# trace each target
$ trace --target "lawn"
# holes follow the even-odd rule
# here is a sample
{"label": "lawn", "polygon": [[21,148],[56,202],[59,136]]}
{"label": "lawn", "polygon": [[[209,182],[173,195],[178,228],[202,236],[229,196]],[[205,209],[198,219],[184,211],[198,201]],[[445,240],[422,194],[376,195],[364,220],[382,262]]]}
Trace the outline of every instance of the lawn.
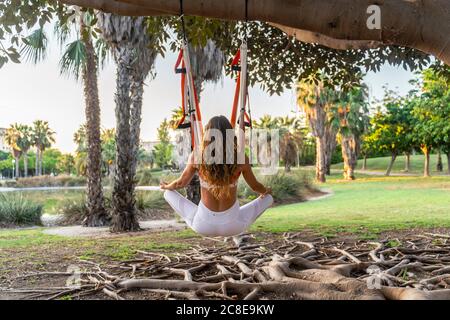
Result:
{"label": "lawn", "polygon": [[[429,178],[415,177],[397,177],[371,176],[359,174],[357,180],[348,182],[341,179],[341,175],[337,173],[328,178],[328,182],[321,187],[333,191],[333,196],[319,200],[294,204],[278,206],[268,210],[252,227],[252,231],[275,232],[313,230],[320,234],[329,236],[342,232],[348,232],[355,233],[362,237],[370,237],[382,231],[418,227],[450,227],[450,177],[442,176]],[[63,241],[62,238],[48,236],[41,233],[40,228],[32,231],[0,231],[0,248],[30,244],[38,245],[42,244]],[[50,193],[44,201],[49,204],[54,197]],[[186,235],[194,236],[193,232],[185,232]],[[75,195],[69,192],[70,197]]]}
{"label": "lawn", "polygon": [[364,236],[370,237],[381,231],[414,227],[450,227],[450,177],[441,176],[429,178],[415,177],[379,177],[358,175],[357,180],[349,182],[341,179],[341,175],[334,174],[323,187],[330,189],[334,192],[333,196],[320,200],[282,206],[270,209],[253,225],[253,230],[276,232],[295,231],[306,229],[313,229],[322,234],[332,235],[338,232],[352,232]]}
{"label": "lawn", "polygon": [[[367,159],[367,171],[379,171],[384,172],[386,171],[390,161],[390,157],[382,157],[378,158],[373,158]],[[410,159],[410,173],[422,174],[424,165],[424,156],[420,154],[412,155]],[[392,172],[395,173],[403,173],[405,168],[405,164],[406,156],[399,156],[396,160]],[[430,166],[431,174],[439,174],[436,170],[437,159],[437,155],[433,154],[431,157],[431,162]],[[446,155],[442,155],[442,159],[443,163],[444,173],[446,173],[447,167],[447,159]],[[343,169],[343,163],[332,165],[332,169]],[[363,163],[363,159],[358,161],[357,169],[361,169]]]}

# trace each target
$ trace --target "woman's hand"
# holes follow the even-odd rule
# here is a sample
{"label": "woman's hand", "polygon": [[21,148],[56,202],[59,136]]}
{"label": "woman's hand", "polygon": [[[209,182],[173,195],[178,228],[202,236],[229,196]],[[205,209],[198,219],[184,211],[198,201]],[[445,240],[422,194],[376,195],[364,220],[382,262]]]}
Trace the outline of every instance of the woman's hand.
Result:
{"label": "woman's hand", "polygon": [[266,189],[265,192],[260,195],[261,198],[263,198],[267,196],[268,195],[272,195],[272,189],[269,187],[264,188]]}
{"label": "woman's hand", "polygon": [[160,184],[161,191],[162,190],[176,190],[175,185],[174,183],[169,183],[169,184],[165,182],[161,181]]}

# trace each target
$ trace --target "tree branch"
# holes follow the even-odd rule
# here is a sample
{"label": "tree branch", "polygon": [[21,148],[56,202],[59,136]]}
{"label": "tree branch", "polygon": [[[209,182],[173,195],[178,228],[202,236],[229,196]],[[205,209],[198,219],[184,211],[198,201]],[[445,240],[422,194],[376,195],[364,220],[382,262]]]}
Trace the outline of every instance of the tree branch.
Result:
{"label": "tree branch", "polygon": [[[450,32],[449,15],[450,3],[446,0],[438,0],[423,2],[419,0],[384,0],[378,4],[381,10],[381,30],[367,28],[368,17],[367,8],[375,2],[371,0],[341,0],[337,2],[333,0],[304,0],[300,1],[286,0],[249,0],[249,19],[271,23],[291,32],[295,31],[297,37],[335,48],[369,48],[379,44],[404,46],[414,48],[433,55],[450,65],[450,48],[448,36]],[[88,7],[124,15],[179,15],[180,5],[178,0],[59,0],[64,3]],[[199,0],[184,2],[184,14],[189,15],[230,20],[241,20],[245,19],[244,0]]]}

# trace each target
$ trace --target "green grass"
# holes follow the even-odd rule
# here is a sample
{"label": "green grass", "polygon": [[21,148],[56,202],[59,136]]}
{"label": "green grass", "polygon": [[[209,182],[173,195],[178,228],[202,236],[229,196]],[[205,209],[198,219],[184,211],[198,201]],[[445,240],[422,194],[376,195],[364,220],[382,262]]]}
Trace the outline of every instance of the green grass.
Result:
{"label": "green grass", "polygon": [[19,248],[41,247],[49,245],[49,244],[69,242],[71,239],[59,236],[49,235],[42,233],[43,228],[32,228],[34,229],[11,230],[0,230],[0,249],[14,248],[21,247]]}
{"label": "green grass", "polygon": [[[363,239],[374,239],[379,232],[398,229],[415,228],[450,227],[450,176],[436,176],[431,178],[413,177],[397,177],[371,176],[358,174],[355,181],[343,181],[340,174],[335,174],[321,187],[333,190],[334,194],[330,197],[321,200],[280,206],[269,209],[252,227],[253,231],[277,232],[312,230],[326,236],[334,236],[341,232],[352,233]],[[189,242],[200,236],[189,229],[177,232],[167,232],[155,235],[139,235],[131,237],[100,239],[67,238],[42,234],[42,228],[21,230],[0,230],[0,249],[12,249],[29,250],[35,247],[51,249],[57,247],[77,248],[79,256],[86,259],[105,256],[115,259],[126,259],[132,257],[136,250],[142,250],[168,252],[189,248]],[[389,245],[393,247],[398,246],[398,242],[393,240]]]}
{"label": "green grass", "polygon": [[253,226],[253,230],[257,230],[273,232],[298,231],[304,229],[314,229],[325,235],[329,236],[341,232],[352,232],[366,238],[371,238],[376,234],[382,231],[415,227],[450,227],[450,177],[443,176],[430,178],[414,177],[370,177],[359,175],[357,180],[349,182],[340,180],[340,175],[334,175],[324,187],[333,190],[334,196],[320,200],[276,207],[268,210]]}
{"label": "green grass", "polygon": [[[382,157],[378,158],[373,158],[367,159],[367,170],[372,171],[378,171],[385,172],[387,169],[390,161],[390,157]],[[424,163],[424,156],[420,154],[412,155],[410,159],[410,173],[415,173],[419,174],[423,173]],[[405,168],[406,156],[399,156],[394,163],[392,173],[403,173]],[[437,160],[437,155],[433,154],[431,157],[430,169],[432,174],[437,174],[436,168]],[[442,157],[444,172],[446,172],[447,166],[447,159],[446,155],[442,155]],[[332,169],[343,169],[343,163],[332,165]],[[361,169],[363,163],[363,159],[358,161],[357,169]]]}

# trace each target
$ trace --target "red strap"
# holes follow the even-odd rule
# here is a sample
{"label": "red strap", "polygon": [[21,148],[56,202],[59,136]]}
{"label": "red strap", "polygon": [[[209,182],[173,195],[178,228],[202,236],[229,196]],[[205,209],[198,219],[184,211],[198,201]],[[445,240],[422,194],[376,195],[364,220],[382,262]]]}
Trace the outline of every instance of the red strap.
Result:
{"label": "red strap", "polygon": [[176,63],[174,69],[175,67],[175,73],[176,71],[176,70],[180,65],[183,59],[183,49],[181,49],[178,56]]}
{"label": "red strap", "polygon": [[[232,109],[231,120],[231,124],[233,128],[235,127],[237,119],[238,109],[239,100],[240,90],[241,72],[238,72],[238,74],[236,84],[235,92]],[[234,66],[239,65],[240,61],[240,50],[238,50],[234,58],[233,57],[232,66]]]}
{"label": "red strap", "polygon": [[231,118],[231,123],[233,128],[234,128],[236,124],[239,99],[240,89],[240,72],[237,79],[233,104]]}
{"label": "red strap", "polygon": [[232,66],[234,66],[239,65],[240,59],[240,49],[239,49],[236,54],[234,58],[233,57]]}
{"label": "red strap", "polygon": [[[194,93],[195,109],[195,114],[191,115],[192,116],[191,123],[191,139],[193,148],[195,146],[195,142],[194,129],[195,122],[198,122],[200,131],[199,133],[202,137],[203,132],[201,112],[199,102],[198,96],[194,85],[194,90],[193,95]],[[186,73],[182,71],[181,76],[181,85],[182,105],[182,109],[183,115],[181,120],[179,121],[178,126],[185,122],[186,114],[186,103],[185,99],[186,87]],[[181,49],[179,54],[174,68],[176,73],[181,63],[181,68],[185,70],[185,63],[183,57],[183,50]],[[192,77],[192,81],[193,79],[192,75],[188,75]]]}

